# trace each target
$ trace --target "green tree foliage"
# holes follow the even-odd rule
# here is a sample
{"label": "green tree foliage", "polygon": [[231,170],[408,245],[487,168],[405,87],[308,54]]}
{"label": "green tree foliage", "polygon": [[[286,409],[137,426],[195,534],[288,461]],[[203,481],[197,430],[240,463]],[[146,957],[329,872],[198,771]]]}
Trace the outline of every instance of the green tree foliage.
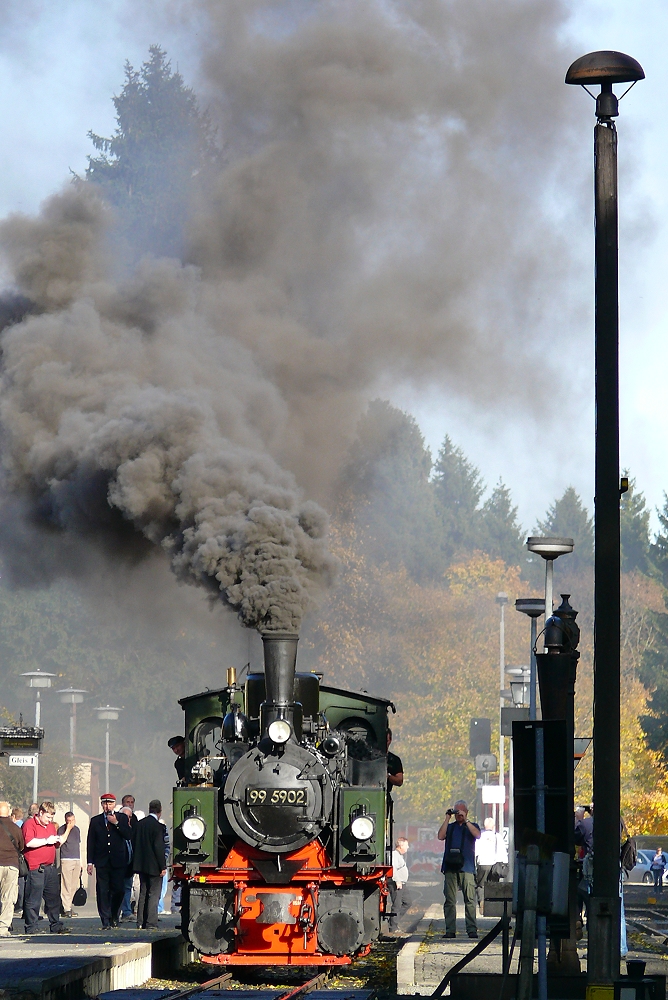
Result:
{"label": "green tree foliage", "polygon": [[535,533],[541,535],[574,538],[574,551],[567,558],[569,571],[576,572],[583,568],[593,566],[593,521],[573,487],[568,487],[560,499],[556,500],[546,513],[545,521],[539,521]]}
{"label": "green tree foliage", "polygon": [[90,158],[85,179],[99,187],[102,194],[116,209],[120,233],[129,243],[137,256],[146,252],[166,256],[181,256],[184,230],[195,186],[201,183],[209,168],[218,162],[219,154],[214,142],[214,134],[207,114],[200,111],[194,91],[186,86],[179,72],[173,73],[165,52],[156,44],[149,49],[149,58],[137,72],[128,62],[125,67],[125,83],[119,95],[113,98],[118,126],[112,138],[104,138],[90,131],[89,136],[100,156]]}
{"label": "green tree foliage", "polygon": [[657,510],[657,513],[660,525],[660,530],[656,535],[654,541],[650,546],[650,557],[652,566],[663,584],[664,588],[668,589],[668,495],[664,492],[664,505],[662,510]]}
{"label": "green tree foliage", "polygon": [[516,566],[522,564],[524,557],[524,530],[517,520],[517,507],[512,505],[510,489],[500,480],[481,508],[481,549],[493,559],[501,559],[509,566]]}
{"label": "green tree foliage", "polygon": [[437,509],[443,524],[443,547],[448,564],[458,554],[481,547],[481,517],[478,507],[485,488],[478,469],[466,458],[461,448],[454,445],[447,434],[434,465],[433,483]]}
{"label": "green tree foliage", "polygon": [[350,456],[342,477],[342,504],[352,516],[358,528],[367,554],[377,564],[404,565],[415,580],[436,578],[443,570],[440,550],[441,526],[435,510],[433,492],[429,479],[432,462],[430,453],[414,418],[384,401],[378,399],[373,401],[359,423],[357,439],[351,447]]}
{"label": "green tree foliage", "polygon": [[[622,494],[620,508],[621,546],[621,564],[623,572],[637,571],[647,574],[650,568],[650,550],[649,527],[650,512],[646,507],[644,495],[636,490],[636,480],[629,477],[629,488],[627,492]],[[623,470],[623,475],[628,476],[628,470]]]}
{"label": "green tree foliage", "polygon": [[651,617],[655,632],[652,644],[644,653],[640,675],[640,681],[653,692],[646,701],[651,714],[641,717],[641,725],[646,735],[649,746],[668,759],[668,613],[653,613]]}

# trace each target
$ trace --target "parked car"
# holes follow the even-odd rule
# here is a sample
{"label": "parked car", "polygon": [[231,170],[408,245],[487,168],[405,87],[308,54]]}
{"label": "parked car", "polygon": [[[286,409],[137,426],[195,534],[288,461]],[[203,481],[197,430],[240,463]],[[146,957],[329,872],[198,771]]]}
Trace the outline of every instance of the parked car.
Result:
{"label": "parked car", "polygon": [[[651,865],[655,852],[651,850],[640,849],[638,852],[637,864],[629,874],[627,882],[632,883],[639,883],[652,884],[654,880],[653,872],[651,870]],[[664,870],[663,881],[666,885],[668,872]]]}

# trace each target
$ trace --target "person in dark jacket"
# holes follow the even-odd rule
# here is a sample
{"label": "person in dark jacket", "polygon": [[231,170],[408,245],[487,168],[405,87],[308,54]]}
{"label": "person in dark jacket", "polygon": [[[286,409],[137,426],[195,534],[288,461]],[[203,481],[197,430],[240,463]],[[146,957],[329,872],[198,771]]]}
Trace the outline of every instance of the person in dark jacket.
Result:
{"label": "person in dark jacket", "polygon": [[132,832],[126,814],[114,812],[116,797],[111,793],[104,793],[101,797],[102,813],[92,817],[89,825],[87,843],[87,871],[90,876],[95,866],[96,874],[96,894],[98,910],[103,928],[117,927],[125,888],[124,884],[125,872],[129,861]]}
{"label": "person in dark jacket", "polygon": [[161,802],[156,799],[149,802],[149,814],[137,824],[134,849],[133,866],[135,872],[139,874],[140,882],[140,893],[137,905],[137,928],[158,929],[158,905],[163,877],[166,871],[165,856],[164,828],[160,821],[162,809]]}
{"label": "person in dark jacket", "polygon": [[168,740],[167,746],[171,749],[175,756],[174,766],[177,773],[178,781],[181,782],[185,778],[186,772],[185,749],[185,736],[174,736]]}
{"label": "person in dark jacket", "polygon": [[0,800],[0,937],[9,936],[18,892],[19,865],[18,852],[23,850],[25,846],[22,830],[10,818],[10,804]]}

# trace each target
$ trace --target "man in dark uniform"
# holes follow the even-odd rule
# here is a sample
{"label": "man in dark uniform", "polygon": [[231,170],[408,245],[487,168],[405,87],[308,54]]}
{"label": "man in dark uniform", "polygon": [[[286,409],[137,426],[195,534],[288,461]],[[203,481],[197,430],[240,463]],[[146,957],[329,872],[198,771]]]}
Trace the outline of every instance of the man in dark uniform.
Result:
{"label": "man in dark uniform", "polygon": [[92,817],[89,826],[87,842],[87,870],[89,877],[96,869],[96,894],[98,910],[103,928],[117,927],[124,893],[124,878],[130,855],[129,849],[132,837],[132,833],[128,817],[123,813],[114,813],[116,798],[112,793],[104,793],[101,797],[102,813]]}
{"label": "man in dark uniform", "polygon": [[149,815],[138,822],[136,835],[133,868],[140,876],[140,893],[136,911],[138,928],[158,929],[158,904],[160,899],[162,879],[166,872],[164,832],[165,828],[160,819],[162,808],[160,800],[152,800],[149,805]]}
{"label": "man in dark uniform", "polygon": [[392,741],[392,732],[388,727],[387,734],[387,761],[388,783],[388,792],[391,792],[393,787],[400,787],[403,783],[403,767],[401,759],[389,750],[390,745]]}
{"label": "man in dark uniform", "polygon": [[185,749],[185,736],[174,736],[168,740],[168,746],[176,756],[174,765],[179,781],[183,781],[186,774]]}

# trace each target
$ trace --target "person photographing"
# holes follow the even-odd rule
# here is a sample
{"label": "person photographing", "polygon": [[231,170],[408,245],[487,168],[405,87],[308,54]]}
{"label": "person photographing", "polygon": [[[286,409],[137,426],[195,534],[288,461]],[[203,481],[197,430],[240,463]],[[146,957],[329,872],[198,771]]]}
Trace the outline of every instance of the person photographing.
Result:
{"label": "person photographing", "polygon": [[475,890],[475,842],[482,836],[478,825],[468,820],[468,807],[466,801],[458,800],[452,809],[448,809],[437,835],[438,839],[445,842],[443,860],[441,870],[444,875],[444,913],[446,928],[445,938],[456,938],[456,908],[457,890],[461,890],[464,901],[466,930],[469,938],[477,938]]}

